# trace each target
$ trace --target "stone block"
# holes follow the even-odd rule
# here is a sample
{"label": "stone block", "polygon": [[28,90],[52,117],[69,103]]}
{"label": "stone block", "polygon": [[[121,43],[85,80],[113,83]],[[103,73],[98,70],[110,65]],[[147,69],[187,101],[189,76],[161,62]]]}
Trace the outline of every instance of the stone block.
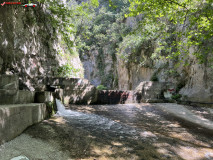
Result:
{"label": "stone block", "polygon": [[72,89],[68,88],[64,89],[64,103],[67,104],[92,104],[96,102],[97,98],[97,92],[96,88],[92,85],[91,85],[89,86],[88,86],[84,88],[76,88]]}
{"label": "stone block", "polygon": [[0,89],[0,104],[14,104],[16,100],[17,90],[10,90]]}
{"label": "stone block", "polygon": [[0,89],[14,90],[18,90],[19,88],[19,80],[17,76],[15,75],[0,75]]}
{"label": "stone block", "polygon": [[34,101],[34,92],[21,90],[17,91],[18,90],[8,90],[0,89],[0,104],[16,104],[33,103]]}
{"label": "stone block", "polygon": [[35,92],[31,91],[19,90],[17,93],[15,104],[23,104],[30,103],[34,103]]}
{"label": "stone block", "polygon": [[46,114],[46,105],[44,104],[18,104],[14,105],[0,105],[0,144],[11,140],[22,133],[26,128],[32,125],[41,121],[45,118]]}

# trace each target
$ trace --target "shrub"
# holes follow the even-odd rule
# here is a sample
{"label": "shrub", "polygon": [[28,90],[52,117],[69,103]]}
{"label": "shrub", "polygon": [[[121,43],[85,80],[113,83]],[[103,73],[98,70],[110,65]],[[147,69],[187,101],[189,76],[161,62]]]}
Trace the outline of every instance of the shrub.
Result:
{"label": "shrub", "polygon": [[171,98],[175,100],[178,100],[183,96],[179,94],[176,94],[171,97]]}
{"label": "shrub", "polygon": [[73,68],[75,67],[71,64],[65,64],[65,65],[58,67],[56,71],[56,75],[62,77],[67,77],[72,78],[73,77],[77,77],[77,75],[80,71],[80,69]]}
{"label": "shrub", "polygon": [[150,80],[153,81],[158,81],[158,79],[157,74],[153,74],[153,75]]}
{"label": "shrub", "polygon": [[106,90],[108,88],[103,85],[98,85],[97,88],[99,90]]}

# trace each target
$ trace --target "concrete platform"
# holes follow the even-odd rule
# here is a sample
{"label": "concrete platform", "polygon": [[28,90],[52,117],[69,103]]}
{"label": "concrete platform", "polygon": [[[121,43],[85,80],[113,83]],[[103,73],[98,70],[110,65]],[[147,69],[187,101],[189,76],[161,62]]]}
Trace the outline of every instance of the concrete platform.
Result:
{"label": "concrete platform", "polygon": [[35,93],[30,91],[18,90],[19,91],[15,90],[12,90],[0,89],[0,104],[22,104],[33,103],[34,101],[34,97]]}
{"label": "concrete platform", "polygon": [[[181,105],[173,103],[155,103],[157,104],[153,104],[156,108],[160,109],[165,112],[166,112],[171,115],[178,118],[183,121],[188,122],[197,126],[199,126],[203,128],[207,129],[212,132],[213,132],[213,121],[211,117],[211,119],[207,118],[200,114],[201,111],[197,111],[198,112],[193,111],[193,107],[192,107],[185,105]],[[213,109],[209,108],[204,108],[199,107],[202,112],[206,112],[204,113],[207,114],[212,115],[213,113]]]}
{"label": "concrete platform", "polygon": [[19,135],[28,127],[43,120],[46,116],[46,106],[47,105],[39,103],[41,104],[26,104],[6,105],[0,105],[0,144],[4,143],[13,139],[17,136]]}

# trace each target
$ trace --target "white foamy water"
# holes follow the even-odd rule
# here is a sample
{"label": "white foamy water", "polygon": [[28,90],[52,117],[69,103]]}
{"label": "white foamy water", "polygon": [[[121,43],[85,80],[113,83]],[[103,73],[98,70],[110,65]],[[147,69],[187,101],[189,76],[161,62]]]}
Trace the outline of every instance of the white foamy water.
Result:
{"label": "white foamy water", "polygon": [[62,116],[82,116],[82,113],[75,111],[70,110],[66,110],[64,105],[62,104],[60,100],[56,99],[56,104],[57,108],[58,112],[57,110],[57,115]]}
{"label": "white foamy water", "polygon": [[91,131],[106,131],[106,130],[111,133],[117,133],[122,136],[135,136],[143,138],[152,137],[154,136],[141,136],[141,132],[142,133],[145,131],[143,130],[134,128],[134,127],[121,123],[115,121],[100,115],[85,113],[80,112],[76,111],[68,110],[70,109],[65,109],[64,105],[58,100],[56,98],[56,103],[58,111],[56,115],[57,116],[61,116],[65,117],[69,124],[73,125],[77,127],[84,128]]}

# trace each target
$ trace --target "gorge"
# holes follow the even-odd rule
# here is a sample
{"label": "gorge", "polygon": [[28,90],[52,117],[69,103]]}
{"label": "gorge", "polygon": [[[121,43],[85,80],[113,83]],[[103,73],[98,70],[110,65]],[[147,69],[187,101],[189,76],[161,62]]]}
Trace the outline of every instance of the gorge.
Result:
{"label": "gorge", "polygon": [[[5,160],[24,155],[25,159],[104,159],[213,159],[213,142],[212,138],[213,128],[212,110],[213,104],[213,56],[212,52],[213,34],[212,14],[213,8],[211,0],[202,1],[200,0],[193,4],[186,1],[176,0],[168,3],[161,0],[149,6],[151,2],[120,0],[68,0],[64,1],[50,0],[42,0],[30,2],[26,0],[21,0],[21,4],[34,3],[36,7],[24,7],[17,3],[13,5],[0,5],[0,145],[0,159]],[[75,113],[70,115],[57,115],[56,99],[60,100],[70,112]],[[197,154],[189,156],[192,152]],[[146,11],[148,6],[150,13]],[[177,12],[173,11],[176,6]],[[29,146],[32,141],[33,146]]]}

